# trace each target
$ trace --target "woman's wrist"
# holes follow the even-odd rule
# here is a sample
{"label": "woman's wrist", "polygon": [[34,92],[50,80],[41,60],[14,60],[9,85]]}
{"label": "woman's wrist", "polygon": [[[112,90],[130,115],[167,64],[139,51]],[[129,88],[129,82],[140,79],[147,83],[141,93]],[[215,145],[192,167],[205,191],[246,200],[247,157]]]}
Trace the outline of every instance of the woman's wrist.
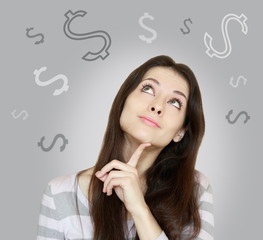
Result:
{"label": "woman's wrist", "polygon": [[[161,228],[152,214],[151,210],[150,209],[146,203],[142,206],[137,208],[136,211],[130,213],[132,217],[136,227],[137,232],[139,236],[140,240],[154,240],[158,238],[162,232]],[[146,228],[149,231],[145,231]]]}
{"label": "woman's wrist", "polygon": [[151,211],[146,203],[147,202],[142,203],[141,205],[137,205],[134,209],[129,211],[130,215],[134,218],[143,218],[148,215],[151,214]]}

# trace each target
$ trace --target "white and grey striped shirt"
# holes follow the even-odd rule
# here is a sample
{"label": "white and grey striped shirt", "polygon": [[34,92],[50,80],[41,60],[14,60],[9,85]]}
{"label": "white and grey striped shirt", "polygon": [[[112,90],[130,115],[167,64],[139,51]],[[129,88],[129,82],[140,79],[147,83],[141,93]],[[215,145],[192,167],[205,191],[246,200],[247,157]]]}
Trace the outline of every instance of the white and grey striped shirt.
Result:
{"label": "white and grey striped shirt", "polygon": [[[56,178],[49,182],[43,194],[39,217],[39,220],[37,236],[37,240],[93,240],[93,228],[89,212],[89,207],[87,199],[81,191],[78,185],[75,185],[76,173],[71,175]],[[208,179],[201,172],[197,171],[199,177],[200,189],[200,201],[199,210],[201,218],[201,230],[199,235],[195,240],[214,240],[214,235],[213,231],[214,227],[213,200],[211,186]],[[132,239],[136,234],[132,220],[128,220],[127,225],[129,230],[128,239]],[[155,240],[167,240],[168,238],[163,231],[162,234]]]}

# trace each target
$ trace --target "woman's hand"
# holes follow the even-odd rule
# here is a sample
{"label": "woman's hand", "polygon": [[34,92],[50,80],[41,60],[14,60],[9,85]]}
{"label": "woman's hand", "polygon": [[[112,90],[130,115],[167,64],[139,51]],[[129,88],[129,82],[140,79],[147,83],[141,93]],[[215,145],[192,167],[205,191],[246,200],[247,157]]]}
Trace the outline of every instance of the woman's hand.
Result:
{"label": "woman's hand", "polygon": [[133,154],[127,164],[117,160],[113,160],[107,164],[99,171],[95,174],[100,180],[104,182],[103,187],[103,192],[107,194],[108,196],[112,195],[113,188],[119,198],[124,204],[128,212],[132,214],[141,209],[140,207],[145,207],[146,203],[145,203],[143,190],[141,184],[136,166],[140,157],[142,153],[145,148],[151,145],[150,143],[142,143],[136,150]]}

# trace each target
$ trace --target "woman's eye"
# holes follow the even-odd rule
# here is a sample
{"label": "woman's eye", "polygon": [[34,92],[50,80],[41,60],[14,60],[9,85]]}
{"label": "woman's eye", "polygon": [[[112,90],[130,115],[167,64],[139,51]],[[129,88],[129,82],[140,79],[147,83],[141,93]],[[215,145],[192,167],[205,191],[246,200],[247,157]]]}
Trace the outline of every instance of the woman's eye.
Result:
{"label": "woman's eye", "polygon": [[171,105],[175,106],[176,108],[181,109],[182,103],[181,104],[180,100],[176,99],[171,99],[173,100],[170,100]]}
{"label": "woman's eye", "polygon": [[151,86],[147,85],[146,85],[142,87],[142,91],[150,94],[154,94],[153,88]]}

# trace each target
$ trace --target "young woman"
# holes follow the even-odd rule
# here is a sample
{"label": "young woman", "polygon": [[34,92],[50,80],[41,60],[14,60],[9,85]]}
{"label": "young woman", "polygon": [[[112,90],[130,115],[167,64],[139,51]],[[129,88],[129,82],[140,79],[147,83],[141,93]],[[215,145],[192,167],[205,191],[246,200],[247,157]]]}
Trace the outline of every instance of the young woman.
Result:
{"label": "young woman", "polygon": [[49,239],[76,239],[115,240],[132,239],[149,240],[184,239],[209,240],[213,239],[213,229],[214,223],[211,187],[207,178],[201,173],[195,169],[197,154],[204,134],[205,126],[200,90],[196,79],[190,68],[183,64],[176,63],[169,56],[158,56],[150,59],[132,72],[123,84],[116,96],[112,106],[107,127],[98,160],[95,166],[75,174],[54,179],[48,185],[43,197],[39,219],[38,234],[38,240]]}

